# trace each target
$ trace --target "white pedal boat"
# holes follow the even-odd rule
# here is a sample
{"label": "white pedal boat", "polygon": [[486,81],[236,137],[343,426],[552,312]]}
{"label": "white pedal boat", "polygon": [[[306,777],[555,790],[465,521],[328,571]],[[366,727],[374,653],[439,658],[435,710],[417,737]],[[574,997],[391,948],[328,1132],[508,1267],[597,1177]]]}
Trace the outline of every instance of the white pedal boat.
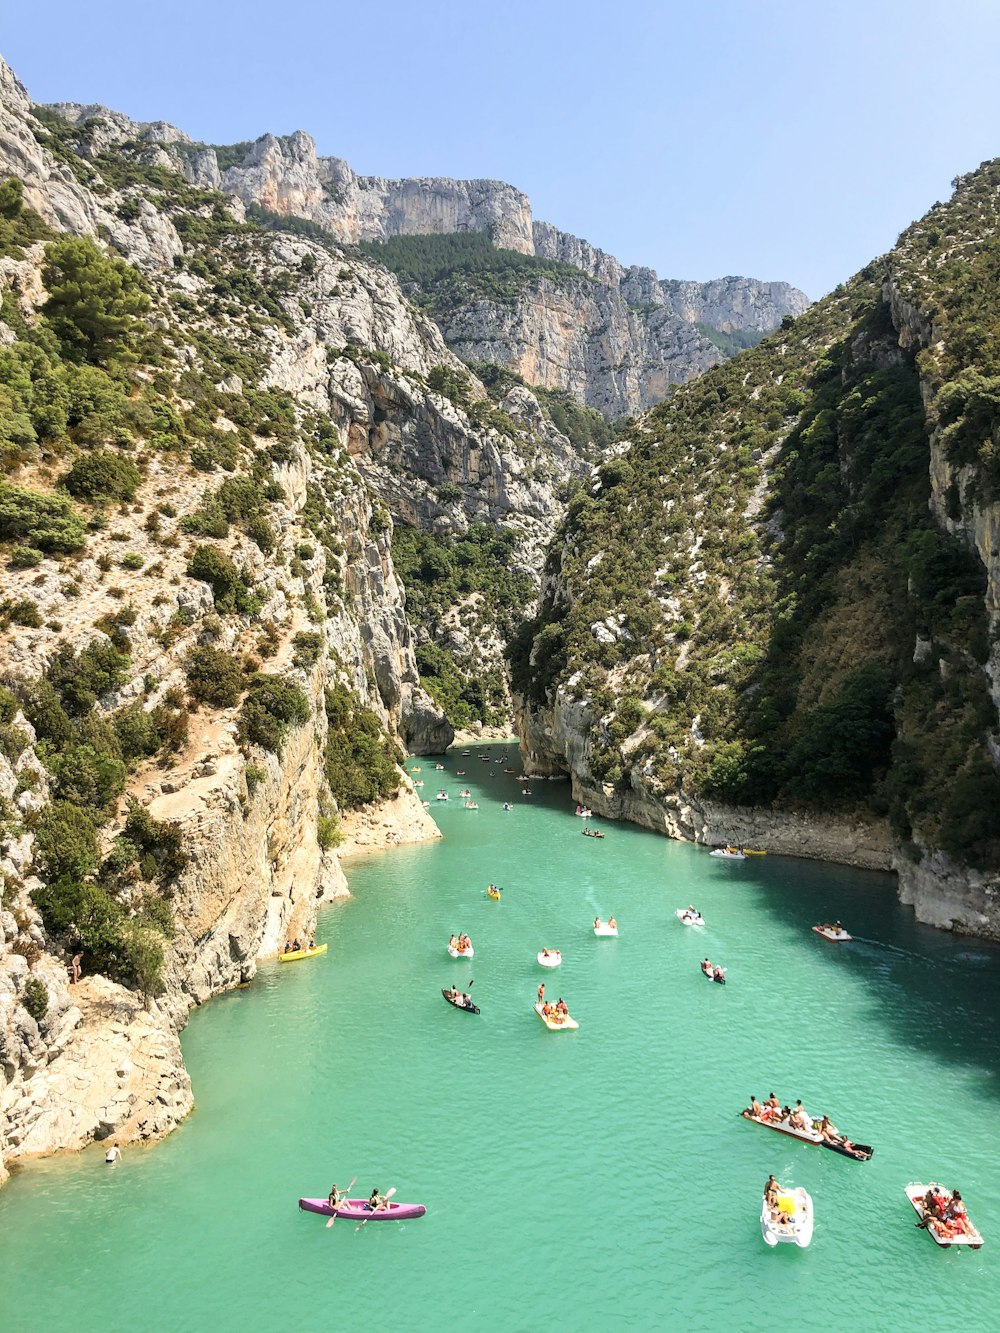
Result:
{"label": "white pedal boat", "polygon": [[569,1015],[557,1016],[553,1014],[547,1017],[543,1012],[542,1003],[536,1002],[533,1007],[536,1013],[548,1029],[552,1031],[575,1030],[579,1028],[579,1023]]}
{"label": "white pedal boat", "polygon": [[746,854],[741,850],[726,847],[713,849],[708,855],[719,859],[746,860]]}
{"label": "white pedal boat", "polygon": [[561,951],[544,949],[537,954],[537,962],[542,966],[550,968],[554,968],[560,966],[562,961]]}
{"label": "white pedal boat", "polygon": [[824,1142],[822,1135],[814,1129],[804,1130],[792,1125],[789,1118],[758,1117],[746,1111],[742,1111],[743,1117],[765,1127],[812,1144],[820,1144]]}
{"label": "white pedal boat", "polygon": [[812,930],[826,940],[833,942],[848,942],[854,938],[841,927],[839,930],[828,925],[817,925],[812,927]]}
{"label": "white pedal boat", "polygon": [[595,936],[617,937],[619,934],[617,924],[614,925],[598,920],[597,924],[593,927]]}
{"label": "white pedal boat", "polygon": [[675,916],[680,920],[683,925],[701,927],[705,926],[705,920],[699,912],[692,913],[689,909],[676,909]]}
{"label": "white pedal boat", "polygon": [[[949,1248],[954,1245],[963,1245],[973,1249],[980,1249],[984,1242],[983,1237],[973,1225],[966,1215],[966,1220],[971,1229],[971,1233],[953,1232],[935,1219],[931,1219],[925,1228],[937,1245],[943,1248]],[[949,1196],[952,1192],[934,1182],[926,1184],[911,1181],[905,1188],[905,1192],[913,1207],[923,1221],[924,1215],[923,1203],[927,1192],[932,1189]]]}
{"label": "white pedal boat", "polygon": [[449,955],[453,958],[470,958],[474,956],[474,949],[471,943],[468,947],[462,950],[457,949],[453,946],[449,945],[448,950]]}
{"label": "white pedal boat", "polygon": [[803,1187],[789,1191],[781,1190],[777,1199],[779,1216],[789,1220],[777,1221],[772,1218],[772,1210],[763,1197],[761,1207],[760,1222],[763,1237],[768,1246],[773,1248],[780,1242],[790,1242],[804,1249],[810,1244],[813,1232],[813,1203],[811,1197]]}

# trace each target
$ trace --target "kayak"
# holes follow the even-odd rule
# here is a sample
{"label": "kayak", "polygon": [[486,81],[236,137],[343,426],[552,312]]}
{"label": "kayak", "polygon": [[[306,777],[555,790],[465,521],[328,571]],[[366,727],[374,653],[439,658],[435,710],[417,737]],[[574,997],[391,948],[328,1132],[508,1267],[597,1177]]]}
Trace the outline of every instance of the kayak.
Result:
{"label": "kayak", "polygon": [[688,909],[675,909],[675,916],[686,926],[703,927],[706,923],[700,913],[696,912],[692,914]]}
{"label": "kayak", "polygon": [[[954,1231],[947,1222],[931,1219],[925,1228],[937,1245],[943,1248],[949,1248],[953,1245],[964,1245],[977,1250],[984,1244],[982,1235],[973,1226],[971,1234]],[[928,1191],[933,1189],[946,1195],[950,1196],[951,1191],[933,1182],[926,1184],[911,1182],[905,1188],[905,1193],[923,1222],[924,1216],[924,1200]]]}
{"label": "kayak", "polygon": [[446,1001],[457,1009],[479,1015],[480,1009],[471,1001],[471,997],[466,994],[461,993],[453,998],[449,991],[443,988],[441,992]]}
{"label": "kayak", "polygon": [[498,901],[501,900],[501,891],[492,887],[487,889],[487,896],[494,900]]}
{"label": "kayak", "polygon": [[710,856],[721,859],[744,860],[746,855],[743,851],[726,847],[728,848],[716,848],[709,853]]}
{"label": "kayak", "polygon": [[823,926],[813,926],[812,930],[826,940],[833,942],[850,942],[853,938],[849,933],[842,929],[838,930],[825,925]]}
{"label": "kayak", "polygon": [[279,962],[285,963],[304,959],[327,952],[328,945],[325,943],[313,948],[301,949],[289,952],[279,954]]}
{"label": "kayak", "polygon": [[334,1216],[358,1221],[371,1220],[402,1220],[421,1217],[425,1214],[426,1208],[422,1203],[400,1203],[390,1200],[387,1207],[373,1212],[368,1209],[367,1200],[362,1198],[342,1200],[336,1211],[331,1206],[326,1198],[299,1198],[299,1209],[330,1217]]}
{"label": "kayak", "polygon": [[568,1015],[557,1016],[553,1014],[546,1016],[543,1012],[541,1002],[536,1002],[533,1007],[536,1013],[548,1029],[552,1031],[575,1030],[579,1028],[578,1022]]}
{"label": "kayak", "polygon": [[743,850],[744,856],[762,856],[767,854],[766,850],[762,849],[757,849],[745,848]]}
{"label": "kayak", "polygon": [[606,922],[601,922],[594,927],[594,934],[597,936],[618,937],[618,932],[617,924],[613,926]]}
{"label": "kayak", "polygon": [[[803,1249],[810,1244],[813,1232],[813,1205],[811,1197],[802,1187],[789,1191],[780,1190],[777,1196],[777,1208],[772,1210],[764,1197],[761,1206],[760,1223],[763,1236],[767,1245],[773,1248],[780,1242],[791,1242]],[[778,1214],[778,1220],[772,1216],[772,1211]]]}
{"label": "kayak", "polygon": [[542,950],[537,955],[537,962],[544,967],[552,968],[560,966],[562,962],[561,951],[557,950]]}
{"label": "kayak", "polygon": [[745,1110],[739,1113],[746,1119],[805,1142],[821,1146],[853,1160],[866,1161],[870,1159],[874,1150],[870,1145],[855,1144],[853,1150],[846,1148],[842,1143],[828,1141],[815,1129],[815,1121],[811,1130],[801,1130],[791,1125],[788,1119],[762,1119]]}
{"label": "kayak", "polygon": [[460,950],[455,948],[451,945],[447,946],[449,955],[453,958],[470,958],[474,956],[474,947],[470,944],[467,948]]}

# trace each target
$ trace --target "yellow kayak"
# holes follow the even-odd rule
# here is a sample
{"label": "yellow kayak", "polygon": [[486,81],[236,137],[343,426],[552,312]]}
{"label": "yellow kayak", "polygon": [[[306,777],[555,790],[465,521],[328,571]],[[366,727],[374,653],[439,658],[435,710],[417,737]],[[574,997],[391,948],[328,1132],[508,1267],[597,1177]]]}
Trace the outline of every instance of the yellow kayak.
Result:
{"label": "yellow kayak", "polygon": [[290,952],[279,954],[279,962],[285,963],[304,959],[327,952],[328,945],[325,943],[312,948],[302,949]]}

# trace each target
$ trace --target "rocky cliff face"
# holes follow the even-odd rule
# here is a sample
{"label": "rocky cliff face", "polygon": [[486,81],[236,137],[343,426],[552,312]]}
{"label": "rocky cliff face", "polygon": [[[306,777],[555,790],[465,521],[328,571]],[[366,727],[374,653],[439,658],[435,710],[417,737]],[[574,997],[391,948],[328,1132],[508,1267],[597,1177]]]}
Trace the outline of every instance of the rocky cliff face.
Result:
{"label": "rocky cliff face", "polygon": [[[0,1163],[102,1140],[152,1137],[168,1131],[190,1108],[192,1096],[176,1035],[191,1005],[253,978],[258,958],[272,956],[289,936],[311,934],[318,903],[346,891],[345,876],[324,832],[339,822],[348,851],[439,836],[403,772],[389,798],[339,812],[330,784],[325,701],[336,689],[392,740],[417,753],[442,751],[454,732],[419,684],[413,631],[391,557],[393,518],[445,534],[462,534],[473,521],[502,524],[516,535],[516,561],[535,570],[558,515],[557,488],[583,465],[526,389],[512,392],[496,425],[427,388],[432,369],[463,370],[432,322],[407,305],[394,278],[378,265],[304,238],[243,228],[240,199],[203,194],[222,177],[217,160],[166,125],[139,126],[101,107],[59,107],[60,119],[33,117],[27,92],[0,64],[0,177],[19,176],[27,202],[55,232],[103,238],[145,275],[156,364],[129,362],[134,399],[145,404],[126,438],[142,479],[133,497],[108,519],[99,503],[83,552],[63,558],[33,552],[30,565],[5,570],[5,606],[21,608],[0,634],[0,677],[15,691],[42,679],[57,654],[113,641],[127,664],[127,676],[97,700],[87,724],[98,729],[130,708],[149,719],[164,709],[185,725],[174,749],[133,764],[124,794],[162,828],[177,829],[188,861],[168,886],[170,937],[155,999],[91,973],[85,949],[83,981],[67,985],[68,956],[32,898],[47,882],[35,841],[37,822],[54,798],[53,774],[23,711],[4,722],[0,802]],[[186,694],[191,653],[211,648],[249,673],[294,687],[310,719],[287,724],[280,744],[248,741],[242,702],[207,705]],[[44,242],[0,258],[1,344],[17,351],[42,321]],[[8,480],[47,497],[70,462],[104,443],[98,420],[85,439],[72,434],[9,452]],[[188,571],[196,546],[210,547],[253,593],[242,613],[216,603],[217,591]],[[512,208],[469,184],[463,204],[441,204],[447,226]],[[272,156],[316,164],[302,135],[293,142],[257,144],[250,167],[264,180]],[[101,856],[115,848],[128,808],[121,797],[100,832]],[[135,880],[118,902],[127,922],[150,892]],[[423,190],[396,192],[398,217],[416,218]],[[300,211],[292,175],[271,204]],[[225,519],[218,505],[227,483],[243,496]],[[484,388],[470,379],[471,404],[487,402]],[[78,504],[81,525],[93,508]]]}
{"label": "rocky cliff face", "polygon": [[472,296],[442,325],[448,345],[467,361],[495,361],[541,387],[567,390],[582,404],[595,407],[612,419],[634,414],[665,398],[671,388],[723,359],[718,347],[695,326],[700,323],[723,332],[766,332],[807,307],[807,297],[787,284],[732,276],[705,283],[660,280],[650,268],[623,267],[614,257],[546,222],[534,221],[528,197],[504,182],[439,178],[391,180],[355,174],[343,159],[317,156],[314,140],[302,130],[287,136],[264,135],[256,141],[226,149],[194,144],[180,132],[161,123],[137,124],[103,107],[59,103],[50,109],[74,125],[100,124],[92,142],[101,149],[136,140],[159,146],[163,157],[197,186],[219,190],[278,214],[305,218],[325,229],[341,244],[378,241],[394,236],[475,231],[488,233],[497,247],[556,260],[580,270],[591,281],[526,288],[512,304]]}

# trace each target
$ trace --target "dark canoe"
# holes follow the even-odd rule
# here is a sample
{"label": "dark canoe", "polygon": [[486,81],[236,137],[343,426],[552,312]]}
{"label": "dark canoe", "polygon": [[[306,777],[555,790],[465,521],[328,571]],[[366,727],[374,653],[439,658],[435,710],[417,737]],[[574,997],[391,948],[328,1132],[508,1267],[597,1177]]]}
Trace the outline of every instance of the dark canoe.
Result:
{"label": "dark canoe", "polygon": [[462,995],[452,998],[447,990],[442,988],[441,993],[448,1003],[457,1009],[474,1014],[480,1014],[479,1008],[472,1003],[471,999],[466,1002],[462,1002]]}
{"label": "dark canoe", "polygon": [[872,1157],[874,1149],[870,1145],[855,1144],[852,1152],[839,1143],[832,1143],[824,1140],[821,1146],[845,1156],[854,1160],[867,1161]]}

